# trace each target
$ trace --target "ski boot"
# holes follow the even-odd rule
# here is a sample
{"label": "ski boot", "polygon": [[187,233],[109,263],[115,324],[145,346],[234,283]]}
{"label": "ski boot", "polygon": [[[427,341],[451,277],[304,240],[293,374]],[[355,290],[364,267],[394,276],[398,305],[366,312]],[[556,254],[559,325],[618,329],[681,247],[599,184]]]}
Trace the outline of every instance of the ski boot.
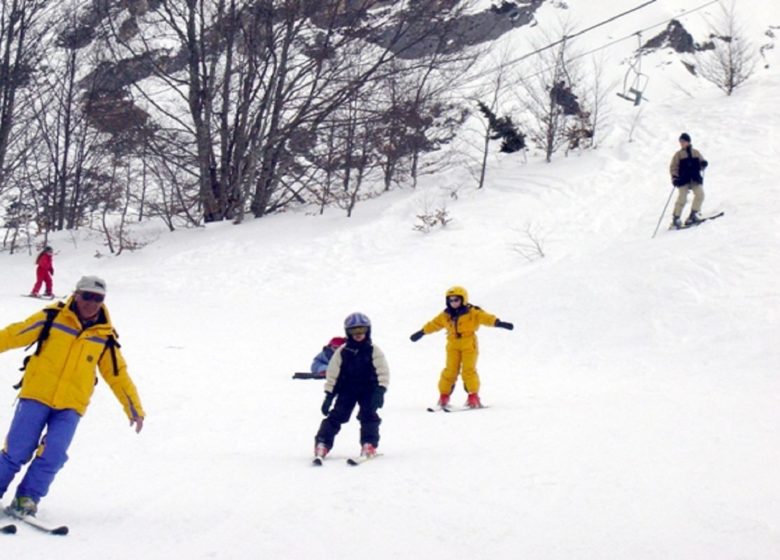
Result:
{"label": "ski boot", "polygon": [[466,405],[469,408],[481,408],[482,406],[480,399],[477,393],[472,393],[468,395]]}
{"label": "ski boot", "polygon": [[13,499],[9,506],[5,510],[8,515],[20,518],[26,516],[34,516],[37,512],[37,503],[32,498],[24,496],[20,496]]}
{"label": "ski boot", "polygon": [[692,210],[690,213],[689,217],[687,218],[685,222],[685,226],[687,227],[698,224],[698,223],[702,221],[700,217],[699,212],[697,211]]}
{"label": "ski boot", "polygon": [[670,229],[680,229],[682,226],[682,224],[680,216],[674,215]]}
{"label": "ski boot", "polygon": [[443,408],[448,406],[450,399],[450,395],[446,394],[441,394],[437,404],[440,408]]}
{"label": "ski boot", "polygon": [[322,442],[316,442],[315,449],[314,453],[316,458],[324,459],[329,451],[328,447]]}
{"label": "ski boot", "polygon": [[375,446],[370,443],[363,443],[361,450],[361,457],[375,457],[377,453]]}

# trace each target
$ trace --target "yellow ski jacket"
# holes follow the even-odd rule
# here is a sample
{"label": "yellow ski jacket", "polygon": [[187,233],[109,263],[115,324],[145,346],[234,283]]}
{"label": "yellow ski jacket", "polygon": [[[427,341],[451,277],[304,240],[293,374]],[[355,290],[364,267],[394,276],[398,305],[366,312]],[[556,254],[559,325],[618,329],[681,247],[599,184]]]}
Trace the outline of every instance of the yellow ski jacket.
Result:
{"label": "yellow ski jacket", "polygon": [[456,340],[461,338],[474,336],[475,332],[479,329],[480,325],[494,326],[497,320],[496,316],[489,313],[476,306],[470,304],[466,304],[468,311],[453,318],[446,310],[437,315],[434,319],[425,324],[422,330],[426,334],[430,334],[439,330],[447,328],[447,340]]}
{"label": "yellow ski jacket", "polygon": [[[27,362],[19,397],[35,400],[56,409],[73,409],[83,416],[88,406],[97,381],[95,372],[96,366],[120,403],[129,419],[146,417],[135,386],[127,372],[127,367],[118,345],[112,349],[107,346],[110,337],[117,338],[117,334],[111,323],[106,305],[102,305],[97,323],[84,329],[73,309],[72,295],[55,316],[48,338],[43,342],[39,355],[32,355]],[[41,310],[23,321],[9,325],[0,331],[0,352],[15,348],[28,346],[36,342],[46,320],[46,312]],[[60,304],[54,304],[48,309],[57,308]]]}

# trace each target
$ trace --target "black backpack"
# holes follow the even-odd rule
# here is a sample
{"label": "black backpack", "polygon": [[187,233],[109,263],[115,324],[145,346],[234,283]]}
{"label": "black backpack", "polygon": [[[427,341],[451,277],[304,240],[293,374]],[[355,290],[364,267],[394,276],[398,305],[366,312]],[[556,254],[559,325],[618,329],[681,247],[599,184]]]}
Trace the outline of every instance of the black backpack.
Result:
{"label": "black backpack", "polygon": [[[48,338],[54,320],[65,304],[59,301],[56,308],[47,308],[43,310],[46,315],[46,318],[36,341],[30,344],[25,350],[27,350],[35,344],[36,348],[34,352],[24,358],[20,371],[24,372],[31,357],[39,355],[43,344]],[[107,349],[111,352],[112,362],[115,376],[119,375],[115,348],[121,347],[113,335],[109,335],[106,340],[105,347],[98,360],[98,363]],[[14,384],[13,387],[18,390],[22,387],[23,379],[23,375],[18,383]],[[95,382],[97,385],[97,376]]]}

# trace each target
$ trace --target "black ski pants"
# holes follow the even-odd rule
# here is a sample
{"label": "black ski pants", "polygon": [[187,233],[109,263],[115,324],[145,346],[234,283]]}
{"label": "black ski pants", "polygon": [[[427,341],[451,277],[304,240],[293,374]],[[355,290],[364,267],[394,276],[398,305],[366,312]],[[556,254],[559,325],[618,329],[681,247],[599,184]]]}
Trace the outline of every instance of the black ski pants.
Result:
{"label": "black ski pants", "polygon": [[376,447],[379,442],[379,427],[382,420],[371,406],[372,394],[370,390],[366,395],[358,395],[346,393],[339,393],[336,398],[335,404],[329,414],[322,422],[315,438],[315,442],[325,444],[328,449],[332,448],[336,436],[344,423],[348,422],[356,405],[360,406],[357,418],[361,424],[360,433],[360,444],[369,443]]}

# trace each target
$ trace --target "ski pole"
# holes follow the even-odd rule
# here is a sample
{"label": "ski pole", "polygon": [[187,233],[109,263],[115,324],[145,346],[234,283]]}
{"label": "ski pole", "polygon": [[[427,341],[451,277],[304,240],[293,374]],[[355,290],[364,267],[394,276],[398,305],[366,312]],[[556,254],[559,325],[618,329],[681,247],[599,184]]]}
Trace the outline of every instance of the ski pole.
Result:
{"label": "ski pole", "polygon": [[672,186],[670,193],[663,210],[660,217],[659,218],[657,225],[653,234],[651,238],[655,237],[660,226],[661,221],[662,221],[666,211],[675,189],[675,186]]}

